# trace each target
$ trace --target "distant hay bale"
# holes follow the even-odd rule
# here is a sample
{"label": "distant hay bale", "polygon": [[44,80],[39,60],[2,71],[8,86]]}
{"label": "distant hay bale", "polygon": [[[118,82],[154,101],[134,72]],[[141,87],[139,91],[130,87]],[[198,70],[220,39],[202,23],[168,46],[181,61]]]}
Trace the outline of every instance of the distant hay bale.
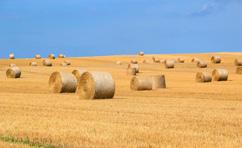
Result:
{"label": "distant hay bale", "polygon": [[200,61],[201,60],[195,57],[193,58],[192,58],[191,62],[194,63],[196,63]]}
{"label": "distant hay bale", "polygon": [[10,53],[9,55],[9,59],[15,59],[15,57],[14,53]]}
{"label": "distant hay bale", "polygon": [[198,61],[197,63],[197,67],[200,68],[207,68],[207,63],[203,61]]}
{"label": "distant hay bale", "polygon": [[85,72],[81,77],[79,81],[78,80],[77,94],[78,94],[80,99],[110,99],[114,97],[115,91],[115,82],[111,74],[106,72]]}
{"label": "distant hay bale", "polygon": [[58,58],[65,58],[65,55],[64,54],[60,54],[59,53]]}
{"label": "distant hay bale", "polygon": [[77,84],[77,80],[75,76],[74,75],[70,73],[60,72],[55,72],[53,73],[52,73],[49,79],[49,87],[51,91],[51,92],[56,93],[72,93],[76,91]]}
{"label": "distant hay bale", "polygon": [[144,52],[142,51],[141,51],[137,54],[140,56],[144,56]]}
{"label": "distant hay bale", "polygon": [[136,75],[137,74],[136,69],[137,68],[128,68],[127,70],[127,74],[130,75]]}
{"label": "distant hay bale", "polygon": [[76,69],[72,71],[72,73],[77,79],[78,80],[79,80],[83,73],[87,72],[87,70],[80,68],[78,69]]}
{"label": "distant hay bale", "polygon": [[48,57],[50,59],[55,59],[55,55],[53,54],[49,54]]}
{"label": "distant hay bale", "polygon": [[138,61],[134,59],[133,59],[129,62],[132,64],[138,64]]}
{"label": "distant hay bale", "polygon": [[137,91],[152,90],[153,86],[153,81],[152,77],[146,76],[136,76],[132,78],[130,84],[130,88],[133,90]]}
{"label": "distant hay bale", "polygon": [[120,61],[116,61],[117,66],[118,65],[122,65],[122,62]]}
{"label": "distant hay bale", "polygon": [[64,60],[64,64],[65,62],[68,66],[71,65],[71,62],[67,60]]}
{"label": "distant hay bale", "polygon": [[7,78],[20,78],[21,74],[21,71],[19,67],[15,66],[13,67],[11,67],[7,69],[6,74]]}
{"label": "distant hay bale", "polygon": [[63,62],[60,64],[60,65],[64,67],[69,66],[67,63]]}
{"label": "distant hay bale", "polygon": [[227,70],[225,69],[216,69],[214,70],[213,70],[212,74],[214,82],[215,81],[227,81],[228,79],[228,74],[229,74]]}
{"label": "distant hay bale", "polygon": [[145,59],[141,62],[145,64],[149,62]]}
{"label": "distant hay bale", "polygon": [[135,72],[138,73],[139,73],[139,64],[128,64],[128,68],[126,69],[135,69]]}
{"label": "distant hay bale", "polygon": [[10,66],[8,67],[15,67],[17,65],[12,63],[8,65]]}
{"label": "distant hay bale", "polygon": [[31,62],[30,61],[29,66],[38,66],[37,62]]}
{"label": "distant hay bale", "polygon": [[42,58],[40,54],[36,54],[35,57],[35,59],[41,59]]}
{"label": "distant hay bale", "polygon": [[217,64],[221,63],[221,57],[219,56],[212,56],[211,59],[212,63]]}
{"label": "distant hay bale", "polygon": [[212,75],[210,73],[206,72],[198,72],[196,75],[196,81],[199,82],[211,82],[212,80]]}
{"label": "distant hay bale", "polygon": [[161,62],[160,59],[157,58],[153,56],[152,59],[154,63],[160,63]]}
{"label": "distant hay bale", "polygon": [[51,60],[47,59],[44,59],[43,62],[43,66],[46,66],[51,67],[52,65],[52,64]]}
{"label": "distant hay bale", "polygon": [[242,66],[242,60],[240,59],[235,59],[234,63],[235,63],[236,66]]}
{"label": "distant hay bale", "polygon": [[178,63],[185,63],[185,59],[179,57],[178,60],[177,58]]}
{"label": "distant hay bale", "polygon": [[152,88],[153,90],[156,89],[162,88],[166,88],[166,84],[165,77],[164,75],[155,75],[157,76],[152,76],[152,80],[153,80],[152,84]]}
{"label": "distant hay bale", "polygon": [[164,62],[166,68],[171,69],[169,68],[174,68],[175,66],[175,61],[173,60],[165,60],[165,64]]}
{"label": "distant hay bale", "polygon": [[238,74],[242,74],[242,66],[238,66],[236,69],[236,73]]}

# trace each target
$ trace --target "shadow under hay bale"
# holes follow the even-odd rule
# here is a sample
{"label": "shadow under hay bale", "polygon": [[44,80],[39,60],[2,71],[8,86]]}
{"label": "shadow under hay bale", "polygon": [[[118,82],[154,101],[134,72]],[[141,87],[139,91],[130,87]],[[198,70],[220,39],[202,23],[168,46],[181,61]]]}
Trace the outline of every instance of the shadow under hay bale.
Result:
{"label": "shadow under hay bale", "polygon": [[221,57],[219,56],[212,56],[211,58],[211,62],[215,64],[217,64],[221,63]]}
{"label": "shadow under hay bale", "polygon": [[96,99],[110,99],[114,97],[115,91],[115,82],[111,74],[106,72],[85,72],[78,81],[77,91],[77,95],[78,93],[80,99],[89,99],[87,100]]}
{"label": "shadow under hay bale", "polygon": [[197,63],[197,67],[200,68],[207,68],[207,63],[203,61],[198,61]]}
{"label": "shadow under hay bale", "polygon": [[7,69],[6,74],[7,78],[20,78],[21,76],[21,71],[19,67],[13,66],[15,67],[11,67]]}
{"label": "shadow under hay bale", "polygon": [[204,83],[207,82],[211,82],[212,80],[212,75],[210,73],[206,72],[198,72],[196,75],[196,82]]}
{"label": "shadow under hay bale", "polygon": [[228,74],[229,74],[227,70],[225,69],[216,69],[214,70],[213,70],[212,74],[214,82],[215,81],[227,81],[228,79]]}
{"label": "shadow under hay bale", "polygon": [[49,79],[49,87],[51,91],[51,92],[56,93],[72,93],[76,91],[77,84],[77,80],[75,76],[74,75],[70,73],[60,72],[55,72],[53,73],[52,73]]}

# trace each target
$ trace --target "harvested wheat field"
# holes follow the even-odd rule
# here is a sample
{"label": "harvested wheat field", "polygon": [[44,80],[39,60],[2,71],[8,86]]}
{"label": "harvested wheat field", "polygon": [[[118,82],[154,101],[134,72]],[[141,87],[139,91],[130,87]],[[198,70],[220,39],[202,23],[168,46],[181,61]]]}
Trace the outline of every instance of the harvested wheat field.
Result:
{"label": "harvested wheat field", "polygon": [[[64,58],[72,63],[69,67],[64,67],[59,64],[64,60],[60,58],[54,59],[50,59],[53,65],[52,67],[43,66],[42,59],[0,59],[0,147],[27,147],[31,146],[42,147],[160,147],[242,147],[242,75],[236,74],[236,67],[233,60],[242,57],[242,53],[210,53],[212,54],[156,55],[113,56],[101,57]],[[81,68],[90,71],[102,71],[111,73],[115,82],[115,94],[113,99],[102,99],[92,100],[80,99],[78,94],[74,93],[52,93],[49,88],[48,83],[50,75],[54,72],[58,71],[71,73],[73,70]],[[137,76],[155,75],[164,74],[166,81],[166,88],[144,91],[134,91],[130,89],[130,81],[133,76],[127,74],[127,69],[128,65],[132,59],[138,60],[140,71]],[[195,80],[197,72],[205,72],[212,73],[215,68],[225,69],[229,71],[228,81],[213,81],[209,83],[199,83]],[[185,61],[183,64],[176,61],[174,69],[166,69],[163,63],[153,63],[152,56],[161,59],[176,59],[182,56]],[[16,64],[21,70],[21,77],[17,79],[6,78],[6,72],[10,63]],[[201,60],[208,63],[208,67],[202,69],[197,67],[196,63],[190,61],[194,56]],[[211,57],[215,55],[221,57],[222,61],[220,64],[212,64]],[[29,62],[37,62],[38,66],[29,66]],[[116,60],[122,62],[122,65],[116,64]],[[146,63],[142,63],[143,60],[151,61]]]}

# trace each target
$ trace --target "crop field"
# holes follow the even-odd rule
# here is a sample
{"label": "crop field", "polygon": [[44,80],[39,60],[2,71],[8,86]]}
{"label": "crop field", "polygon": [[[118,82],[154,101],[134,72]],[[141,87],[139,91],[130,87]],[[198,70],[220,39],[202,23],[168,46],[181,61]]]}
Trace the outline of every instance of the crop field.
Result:
{"label": "crop field", "polygon": [[[71,62],[71,66],[64,67],[59,64],[65,59],[58,59],[52,60],[54,65],[51,67],[42,66],[42,59],[0,59],[0,147],[95,147],[192,147],[242,147],[242,75],[236,74],[236,67],[234,63],[235,58],[242,58],[242,53],[211,53],[207,54],[176,54],[166,55],[120,56],[65,58]],[[65,93],[59,94],[51,93],[49,89],[48,82],[51,73],[56,71],[71,72],[75,69],[80,67],[90,71],[103,71],[110,72],[115,80],[116,88],[114,99],[85,100],[80,99],[76,93]],[[140,71],[139,75],[154,75],[165,74],[167,88],[149,91],[134,91],[130,89],[130,81],[132,77],[126,73],[128,64],[132,58],[140,62]],[[216,68],[226,68],[229,72],[229,76],[228,81],[205,83],[199,83],[194,80],[197,72],[205,71],[210,72]],[[166,69],[163,64],[153,63],[152,56],[162,59],[176,59],[179,57],[185,58],[185,63],[176,63],[174,69]],[[6,71],[10,63],[16,64],[22,71],[21,79],[11,79],[6,77]],[[195,63],[190,62],[194,56],[208,62],[208,68],[197,68]],[[220,55],[222,59],[222,64],[213,64],[209,61],[212,55]],[[29,66],[30,61],[36,61],[39,66]],[[122,61],[122,65],[116,64],[116,61]],[[141,63],[145,58],[148,63]]]}

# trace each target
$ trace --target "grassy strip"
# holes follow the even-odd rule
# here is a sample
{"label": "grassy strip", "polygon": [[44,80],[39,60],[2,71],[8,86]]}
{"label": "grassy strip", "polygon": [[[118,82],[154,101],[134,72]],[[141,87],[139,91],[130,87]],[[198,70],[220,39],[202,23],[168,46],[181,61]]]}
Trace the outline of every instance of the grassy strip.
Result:
{"label": "grassy strip", "polygon": [[21,139],[10,136],[2,136],[1,138],[0,136],[0,140],[6,142],[10,143],[19,144],[29,145],[30,147],[45,148],[55,148],[55,146],[48,144],[42,144],[34,142],[32,142],[28,139],[30,138],[27,138]]}

